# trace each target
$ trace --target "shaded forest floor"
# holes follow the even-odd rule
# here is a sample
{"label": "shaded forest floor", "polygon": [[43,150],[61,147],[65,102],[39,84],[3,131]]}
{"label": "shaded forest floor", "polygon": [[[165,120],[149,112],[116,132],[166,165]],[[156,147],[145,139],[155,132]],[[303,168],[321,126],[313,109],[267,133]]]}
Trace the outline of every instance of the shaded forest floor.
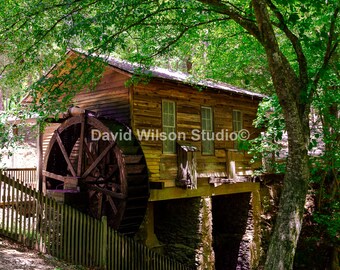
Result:
{"label": "shaded forest floor", "polygon": [[[313,214],[315,206],[315,199],[310,193],[307,197],[303,223],[301,234],[299,239],[294,261],[294,270],[328,270],[332,269],[340,270],[340,252],[334,253],[334,250],[338,250],[340,247],[335,248],[327,239],[325,236],[325,229],[314,221],[313,220]],[[282,179],[276,179],[268,184],[261,182],[261,200],[262,204],[261,227],[261,242],[262,253],[259,270],[264,269],[265,258],[269,245],[271,234],[274,226],[278,208],[279,200],[283,184]],[[333,266],[335,261],[338,266]]]}
{"label": "shaded forest floor", "polygon": [[36,251],[27,248],[22,245],[17,243],[2,236],[0,236],[0,270],[64,270],[84,270],[89,269],[79,266],[71,265],[57,259],[51,256],[39,253]]}

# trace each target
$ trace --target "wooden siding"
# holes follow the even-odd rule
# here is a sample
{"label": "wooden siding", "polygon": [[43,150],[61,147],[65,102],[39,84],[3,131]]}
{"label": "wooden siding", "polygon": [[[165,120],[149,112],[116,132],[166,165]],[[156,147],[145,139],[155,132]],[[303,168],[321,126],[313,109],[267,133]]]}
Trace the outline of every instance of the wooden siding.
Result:
{"label": "wooden siding", "polygon": [[44,160],[45,154],[52,136],[53,136],[54,131],[58,128],[60,124],[58,123],[49,123],[45,128],[44,132],[42,136],[42,154],[41,165],[44,164]]}
{"label": "wooden siding", "polygon": [[[156,131],[162,132],[162,116],[161,109],[162,99],[171,100],[176,101],[176,116],[177,120],[176,125],[176,133],[185,133],[186,141],[195,146],[201,150],[201,141],[194,141],[192,137],[192,130],[201,130],[201,106],[207,106],[212,107],[214,123],[214,132],[218,132],[222,130],[228,130],[228,134],[232,132],[232,111],[236,109],[241,111],[243,115],[243,128],[249,130],[253,139],[257,133],[251,123],[255,117],[259,100],[251,97],[232,95],[228,92],[207,90],[201,92],[191,87],[175,83],[155,79],[147,85],[138,85],[133,88],[132,107],[132,126],[135,133],[144,129],[152,129]],[[212,155],[202,155],[200,151],[197,154],[197,167],[198,177],[204,177],[215,176],[226,177],[229,165],[229,161],[235,161],[236,173],[243,175],[249,174],[252,169],[250,162],[251,156],[243,152],[239,152],[235,150],[233,141],[224,140],[222,141],[215,141],[215,153]],[[177,174],[177,160],[175,154],[162,154],[162,142],[159,140],[142,140],[141,142],[148,166],[151,181],[161,181],[165,182],[165,187],[174,186],[174,181]]]}
{"label": "wooden siding", "polygon": [[[78,106],[84,109],[92,111],[96,113],[98,117],[104,117],[113,118],[125,124],[130,125],[130,110],[129,89],[125,87],[125,83],[129,78],[128,76],[116,71],[111,67],[108,66],[105,71],[101,80],[94,91],[84,90],[76,95],[73,101],[74,106]],[[53,134],[54,130],[56,130],[60,124],[58,123],[54,123],[47,125],[43,135],[42,149],[43,155],[42,163],[43,161],[50,140]]]}
{"label": "wooden siding", "polygon": [[[221,177],[228,177],[229,165],[230,161],[234,161],[237,174],[248,175],[254,168],[249,162],[252,157],[243,152],[239,152],[234,149],[234,142],[230,140],[215,141],[213,155],[201,155],[201,141],[192,140],[192,130],[201,130],[201,106],[212,107],[214,131],[216,133],[226,129],[229,135],[232,131],[232,110],[241,110],[243,117],[243,128],[249,130],[253,139],[257,133],[252,124],[257,110],[259,99],[248,96],[241,96],[230,92],[210,90],[199,91],[195,88],[178,83],[154,78],[148,85],[141,84],[130,88],[124,86],[129,77],[127,74],[118,71],[112,67],[108,66],[102,79],[94,91],[83,91],[75,96],[74,105],[96,112],[99,117],[113,118],[125,124],[132,126],[134,133],[138,136],[138,131],[153,130],[155,135],[162,130],[162,100],[171,100],[176,102],[176,132],[185,134],[186,140],[200,150],[196,153],[198,178],[204,178],[212,176]],[[162,142],[158,137],[153,140],[140,140],[146,158],[151,181],[163,181],[166,187],[174,186],[177,173],[177,154],[162,154]],[[51,124],[44,133],[43,140],[43,157],[53,132],[60,124]]]}
{"label": "wooden siding", "polygon": [[86,90],[77,94],[74,100],[74,105],[78,106],[85,109],[96,112],[99,117],[108,117],[113,118],[125,124],[129,124],[130,122],[129,91],[125,84],[129,77],[120,73],[119,73],[112,68],[111,67],[107,67],[101,80],[94,91],[90,91]]}

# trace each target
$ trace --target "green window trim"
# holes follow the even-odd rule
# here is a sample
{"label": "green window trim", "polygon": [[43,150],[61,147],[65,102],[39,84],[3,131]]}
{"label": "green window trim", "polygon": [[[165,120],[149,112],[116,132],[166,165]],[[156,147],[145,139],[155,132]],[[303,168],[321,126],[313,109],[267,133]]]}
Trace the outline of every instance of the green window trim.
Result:
{"label": "green window trim", "polygon": [[214,153],[214,149],[213,128],[213,115],[212,108],[210,107],[201,107],[201,119],[202,139],[202,154],[207,155],[213,155]]}
{"label": "green window trim", "polygon": [[[243,116],[241,111],[239,110],[233,110],[232,115],[233,132],[237,132],[243,129]],[[238,144],[237,141],[234,141],[234,148],[236,149],[238,148]]]}
{"label": "green window trim", "polygon": [[163,153],[169,154],[173,154],[176,153],[176,140],[169,140],[169,134],[177,132],[176,131],[176,105],[174,101],[167,100],[163,100],[162,103],[162,125],[163,131],[166,135],[167,139],[163,140]]}

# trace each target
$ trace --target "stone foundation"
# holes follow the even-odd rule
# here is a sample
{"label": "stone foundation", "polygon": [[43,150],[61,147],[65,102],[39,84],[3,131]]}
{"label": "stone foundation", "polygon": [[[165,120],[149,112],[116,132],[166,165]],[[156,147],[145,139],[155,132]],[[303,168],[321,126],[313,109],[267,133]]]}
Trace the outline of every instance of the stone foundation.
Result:
{"label": "stone foundation", "polygon": [[162,201],[154,203],[154,215],[155,233],[163,248],[163,253],[168,256],[176,260],[192,267],[196,267],[196,251],[199,247],[201,242],[201,236],[199,233],[199,222],[200,210],[202,206],[201,198],[189,198],[191,199],[186,199]]}
{"label": "stone foundation", "polygon": [[[187,265],[199,270],[240,269],[244,270],[249,269],[254,269],[257,262],[259,243],[259,229],[256,229],[257,219],[253,219],[253,208],[257,216],[259,205],[254,208],[257,204],[252,199],[251,193],[242,193],[238,194],[209,197],[181,199],[154,202],[149,210],[144,227],[144,231],[146,236],[144,241],[147,245],[172,258]],[[149,224],[154,219],[154,227]],[[153,207],[153,216],[149,214]],[[259,198],[256,196],[255,201]]]}
{"label": "stone foundation", "polygon": [[250,199],[250,193],[245,193],[241,194],[237,194],[213,197],[212,202],[213,228],[213,248],[215,252],[215,260],[216,270],[223,269],[239,269],[246,270],[251,269],[251,245],[253,238],[253,223]]}

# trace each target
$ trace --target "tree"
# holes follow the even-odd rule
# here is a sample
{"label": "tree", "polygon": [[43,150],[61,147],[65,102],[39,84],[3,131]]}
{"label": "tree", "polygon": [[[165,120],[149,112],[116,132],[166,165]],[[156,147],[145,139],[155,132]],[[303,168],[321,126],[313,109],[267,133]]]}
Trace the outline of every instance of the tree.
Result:
{"label": "tree", "polygon": [[[265,77],[268,71],[281,106],[289,138],[289,154],[279,212],[266,261],[266,269],[291,269],[302,222],[302,218],[309,177],[308,156],[307,151],[309,143],[309,119],[310,107],[320,83],[326,80],[326,72],[338,46],[338,29],[337,20],[339,9],[337,1],[327,0],[323,2],[310,0],[297,1],[267,0],[253,0],[249,2],[238,0],[223,1],[215,0],[162,1],[124,0],[109,1],[105,0],[38,1],[19,0],[0,4],[1,15],[0,30],[0,53],[7,53],[13,61],[2,68],[3,82],[13,83],[22,70],[30,71],[45,70],[53,62],[61,58],[67,47],[81,48],[88,53],[109,54],[120,52],[128,59],[148,65],[162,55],[180,51],[187,51],[194,63],[193,68],[195,76],[212,75],[221,79],[220,69],[228,74],[224,79],[232,78],[232,60],[228,52],[233,51],[239,63],[248,61],[244,56],[259,55],[259,59],[253,59],[251,74],[253,78]],[[238,39],[243,50],[237,54],[234,46]],[[36,97],[40,87],[38,83],[30,90]],[[51,96],[68,94],[59,90]],[[257,48],[255,52],[243,48]],[[42,105],[40,112],[47,107]],[[238,71],[237,76],[245,71]]]}

